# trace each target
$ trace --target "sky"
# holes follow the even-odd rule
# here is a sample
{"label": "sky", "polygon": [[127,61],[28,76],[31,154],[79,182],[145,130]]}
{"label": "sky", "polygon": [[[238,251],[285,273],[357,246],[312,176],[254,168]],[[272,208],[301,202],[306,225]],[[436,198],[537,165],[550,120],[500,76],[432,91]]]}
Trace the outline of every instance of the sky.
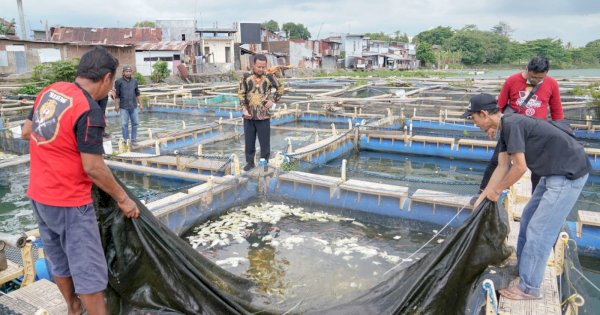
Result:
{"label": "sky", "polygon": [[[198,27],[213,27],[216,22],[219,27],[230,27],[236,22],[263,22],[273,19],[281,25],[286,22],[303,23],[315,40],[342,33],[382,32],[392,34],[398,30],[411,36],[438,26],[449,26],[456,30],[473,23],[481,30],[489,30],[501,21],[507,23],[515,31],[510,35],[513,40],[524,41],[544,38],[561,39],[566,43],[570,42],[576,47],[583,47],[586,43],[600,38],[600,0],[547,0],[543,1],[503,0],[297,0],[290,1],[260,0],[181,0],[177,1],[151,0],[52,0],[23,0],[26,29],[43,29],[47,20],[49,26],[58,25],[76,27],[132,27],[136,21],[170,19],[196,19]],[[20,34],[17,0],[1,0],[0,5],[0,17],[10,20],[14,18],[17,23],[17,34]]]}

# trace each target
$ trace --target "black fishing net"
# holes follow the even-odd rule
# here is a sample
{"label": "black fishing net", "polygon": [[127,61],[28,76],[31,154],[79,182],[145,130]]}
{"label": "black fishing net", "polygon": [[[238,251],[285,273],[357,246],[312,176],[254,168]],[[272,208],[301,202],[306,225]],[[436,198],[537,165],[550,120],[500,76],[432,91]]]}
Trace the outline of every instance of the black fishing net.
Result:
{"label": "black fishing net", "polygon": [[[186,242],[158,221],[144,205],[138,202],[141,213],[140,218],[135,220],[125,219],[112,198],[95,187],[94,198],[99,218],[100,229],[109,269],[108,303],[111,314],[170,314],[174,313],[191,314],[246,314],[250,313],[271,314],[294,313],[288,310],[266,309],[253,301],[252,288],[255,284],[248,280],[231,274],[197,252]],[[435,247],[419,261],[407,267],[401,265],[390,271],[387,278],[358,298],[340,305],[332,298],[329,309],[303,309],[302,313],[329,314],[457,314],[466,313],[468,295],[479,275],[490,265],[499,263],[508,257],[509,251],[504,242],[508,233],[507,220],[503,210],[497,209],[496,204],[486,201],[478,207],[470,218],[441,244]]]}

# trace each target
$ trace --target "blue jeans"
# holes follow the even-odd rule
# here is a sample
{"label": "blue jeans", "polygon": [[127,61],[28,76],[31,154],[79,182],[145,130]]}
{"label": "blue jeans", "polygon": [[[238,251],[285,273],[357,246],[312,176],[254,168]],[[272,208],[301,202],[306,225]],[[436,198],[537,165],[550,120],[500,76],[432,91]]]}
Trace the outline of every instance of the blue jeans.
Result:
{"label": "blue jeans", "polygon": [[[130,139],[133,141],[137,141],[137,130],[139,122],[138,115],[139,110],[137,107],[132,109],[122,109],[120,110],[122,129],[122,136],[124,140]],[[131,120],[131,138],[129,138],[129,120]]]}
{"label": "blue jeans", "polygon": [[541,295],[540,288],[543,280],[548,258],[555,243],[558,235],[568,215],[575,204],[585,184],[589,173],[577,179],[571,181],[564,176],[543,176],[522,213],[517,248],[518,267],[520,280],[518,286],[523,292],[537,296]]}

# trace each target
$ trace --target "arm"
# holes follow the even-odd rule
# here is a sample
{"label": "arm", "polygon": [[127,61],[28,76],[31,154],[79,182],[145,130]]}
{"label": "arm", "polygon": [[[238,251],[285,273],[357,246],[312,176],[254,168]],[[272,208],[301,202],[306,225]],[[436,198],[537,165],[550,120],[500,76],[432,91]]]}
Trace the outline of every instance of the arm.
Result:
{"label": "arm", "polygon": [[127,218],[138,218],[140,213],[136,204],[115,180],[112,174],[104,162],[102,155],[85,153],[80,153],[84,170],[93,182],[101,189],[110,195],[113,199],[117,201],[118,206]]}
{"label": "arm", "polygon": [[[527,171],[527,167],[524,154],[525,153],[519,152],[511,154],[510,158],[512,161],[512,165],[509,170],[507,174],[498,180],[497,177],[498,182],[494,182],[492,185],[488,185],[489,189],[488,188],[484,191],[488,199],[492,201],[498,201],[500,194],[503,190],[508,188],[518,181],[523,175]],[[503,159],[505,164],[508,164],[508,156],[506,152],[502,152],[499,156],[499,168],[501,161],[501,156],[504,155]],[[492,180],[489,181],[492,183]]]}
{"label": "arm", "polygon": [[27,140],[29,140],[31,135],[32,126],[32,122],[29,118],[27,119],[26,119],[21,129],[21,138]]}
{"label": "arm", "polygon": [[34,111],[33,107],[29,112],[27,117],[21,129],[21,138],[27,140],[29,140],[31,135],[32,127],[32,123]]}
{"label": "arm", "polygon": [[474,209],[490,194],[492,190],[495,190],[498,185],[501,181],[506,175],[509,171],[508,156],[506,152],[501,152],[498,156],[498,165],[495,169],[486,187],[474,204]]}
{"label": "arm", "polygon": [[504,83],[502,88],[498,96],[497,104],[501,112],[504,112],[508,102],[509,102],[510,98],[509,92],[510,88],[509,89],[508,78]]}
{"label": "arm", "polygon": [[564,115],[560,94],[559,87],[557,82],[554,82],[549,100],[549,104],[551,115],[551,117],[553,121],[562,120],[564,119]]}
{"label": "arm", "polygon": [[118,79],[115,83],[114,87],[115,95],[115,101],[114,106],[116,113],[119,113],[120,109],[120,99],[121,95],[119,82]]}
{"label": "arm", "polygon": [[136,80],[135,92],[137,103],[140,111],[144,110],[143,109],[143,107],[140,96],[141,94]]}
{"label": "arm", "polygon": [[276,91],[273,97],[273,101],[276,102],[278,102],[284,93],[285,89],[283,83],[278,80],[277,79],[274,75],[270,75],[270,79],[272,83],[273,87],[277,88],[276,89]]}
{"label": "arm", "polygon": [[242,114],[243,118],[251,118],[250,112],[248,106],[248,101],[246,97],[247,91],[247,86],[244,75],[243,74],[240,80],[239,86],[237,94],[240,104],[242,108]]}

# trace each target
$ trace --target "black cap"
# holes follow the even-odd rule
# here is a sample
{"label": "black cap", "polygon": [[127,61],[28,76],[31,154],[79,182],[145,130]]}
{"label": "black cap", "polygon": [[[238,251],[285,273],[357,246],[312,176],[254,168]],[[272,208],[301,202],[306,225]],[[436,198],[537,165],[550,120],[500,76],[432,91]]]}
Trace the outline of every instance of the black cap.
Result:
{"label": "black cap", "polygon": [[498,108],[497,103],[495,97],[489,94],[485,93],[480,93],[482,94],[475,95],[470,98],[468,107],[466,111],[461,116],[461,118],[466,118],[474,113],[479,112],[483,110],[492,110]]}

